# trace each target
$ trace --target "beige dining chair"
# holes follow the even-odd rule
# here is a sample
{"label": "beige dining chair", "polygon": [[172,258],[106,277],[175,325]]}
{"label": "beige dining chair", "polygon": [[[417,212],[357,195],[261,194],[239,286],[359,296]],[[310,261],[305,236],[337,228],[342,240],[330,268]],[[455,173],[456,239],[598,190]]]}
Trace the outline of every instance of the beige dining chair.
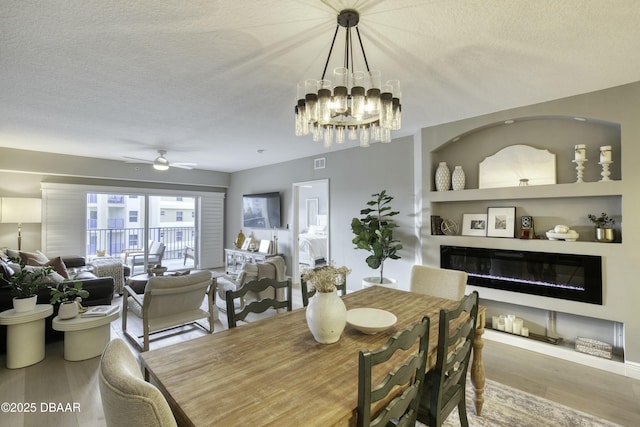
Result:
{"label": "beige dining chair", "polygon": [[465,294],[468,274],[463,271],[446,269],[420,265],[414,265],[411,270],[410,285],[410,291],[454,300],[461,300]]}
{"label": "beige dining chair", "polygon": [[[424,384],[428,350],[430,319],[425,316],[421,321],[415,324],[411,328],[399,332],[389,340],[385,346],[375,351],[359,351],[359,379],[358,396],[357,427],[375,427],[392,425],[402,427],[415,426],[420,399]],[[379,372],[378,376],[388,372],[379,382],[372,379],[372,371],[376,370],[377,365],[386,363],[394,356],[396,361],[400,355],[399,361],[392,367],[387,368],[385,372]],[[381,401],[387,402],[383,408],[372,412],[372,404]],[[396,420],[394,424],[390,422]]]}
{"label": "beige dining chair", "polygon": [[463,298],[456,308],[449,310],[440,309],[439,318],[439,329],[436,366],[426,374],[417,419],[430,427],[440,427],[452,411],[457,407],[461,426],[468,427],[465,396],[466,392],[466,380],[475,332],[478,310],[478,292],[476,291]]}
{"label": "beige dining chair", "polygon": [[[199,326],[210,333],[214,333],[214,324],[216,316],[215,297],[216,280],[208,270],[180,276],[155,276],[150,278],[146,286],[143,294],[137,294],[130,285],[124,286],[122,325],[123,332],[137,345],[145,352],[149,349],[150,334],[167,330],[191,324]],[[127,328],[127,318],[130,313],[129,304],[136,305],[135,310],[142,313],[143,332],[142,336],[133,335]],[[207,311],[201,308],[206,295],[207,299]],[[205,318],[208,319],[208,325],[201,324],[197,321]],[[142,345],[138,339],[143,338]]]}
{"label": "beige dining chair", "polygon": [[[279,281],[269,278],[264,278],[257,280],[253,280],[246,283],[238,290],[227,290],[225,295],[228,326],[230,328],[236,327],[238,321],[246,321],[248,313],[262,313],[271,308],[277,310],[282,308],[292,312],[292,284],[290,278],[283,281]],[[250,292],[259,297],[249,302],[245,297]],[[240,307],[234,302],[238,299],[245,300],[244,306]],[[284,297],[280,291],[286,289],[286,297]]]}
{"label": "beige dining chair", "polygon": [[172,427],[177,425],[169,405],[160,391],[152,384],[144,380],[142,373],[132,353],[122,339],[116,338],[108,343],[102,355],[99,370],[99,387],[104,414],[107,427],[136,426],[145,426]]}

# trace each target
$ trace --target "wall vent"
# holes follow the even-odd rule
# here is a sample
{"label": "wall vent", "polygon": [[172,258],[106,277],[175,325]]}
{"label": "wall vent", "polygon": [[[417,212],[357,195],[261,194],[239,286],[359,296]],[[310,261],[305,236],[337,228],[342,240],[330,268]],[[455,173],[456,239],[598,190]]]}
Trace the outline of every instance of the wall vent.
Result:
{"label": "wall vent", "polygon": [[326,158],[316,158],[318,159],[314,159],[314,169],[324,169],[326,166]]}

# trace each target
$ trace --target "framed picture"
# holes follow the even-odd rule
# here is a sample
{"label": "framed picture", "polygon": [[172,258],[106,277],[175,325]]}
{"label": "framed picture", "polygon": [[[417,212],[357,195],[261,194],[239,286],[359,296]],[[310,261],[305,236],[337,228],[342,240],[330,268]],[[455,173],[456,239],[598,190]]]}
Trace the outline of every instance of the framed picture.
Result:
{"label": "framed picture", "polygon": [[513,238],[515,231],[515,215],[516,207],[489,207],[487,213],[487,237],[506,237]]}
{"label": "framed picture", "polygon": [[485,237],[487,234],[487,214],[463,214],[463,222],[462,235],[471,236],[478,236]]}
{"label": "framed picture", "polygon": [[249,248],[253,240],[253,239],[249,237],[247,238],[246,238],[242,245],[241,250],[249,250]]}

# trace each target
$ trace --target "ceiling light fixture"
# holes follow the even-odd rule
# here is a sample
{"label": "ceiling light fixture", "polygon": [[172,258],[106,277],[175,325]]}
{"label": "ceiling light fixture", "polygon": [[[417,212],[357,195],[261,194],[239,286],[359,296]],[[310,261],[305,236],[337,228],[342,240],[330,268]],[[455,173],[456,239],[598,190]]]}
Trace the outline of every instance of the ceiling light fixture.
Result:
{"label": "ceiling light fixture", "polygon": [[[380,70],[370,70],[358,28],[359,16],[357,10],[345,9],[338,14],[336,28],[327,60],[320,80],[308,79],[298,85],[298,100],[295,109],[295,132],[297,136],[312,134],[314,141],[324,141],[324,147],[331,147],[333,143],[342,144],[346,139],[359,141],[361,147],[368,147],[371,142],[391,142],[391,130],[398,130],[401,126],[400,82],[396,80],[389,80],[383,85]],[[337,35],[341,26],[346,29],[344,65],[333,70],[333,82],[325,77]],[[366,71],[354,71],[353,44],[352,28],[355,28],[362,54]]]}
{"label": "ceiling light fixture", "polygon": [[153,168],[160,171],[165,171],[169,169],[170,164],[169,161],[163,156],[167,153],[166,152],[165,150],[160,150],[158,151],[160,155],[160,156],[155,159],[153,163]]}

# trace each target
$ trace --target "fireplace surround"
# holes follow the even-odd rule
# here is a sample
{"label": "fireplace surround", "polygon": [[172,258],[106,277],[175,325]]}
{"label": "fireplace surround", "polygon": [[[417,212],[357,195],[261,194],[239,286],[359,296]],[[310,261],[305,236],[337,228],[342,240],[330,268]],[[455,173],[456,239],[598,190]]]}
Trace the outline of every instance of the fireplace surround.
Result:
{"label": "fireplace surround", "polygon": [[494,249],[440,245],[440,262],[442,268],[466,271],[468,275],[468,284],[483,287],[602,305],[602,261],[600,256]]}

